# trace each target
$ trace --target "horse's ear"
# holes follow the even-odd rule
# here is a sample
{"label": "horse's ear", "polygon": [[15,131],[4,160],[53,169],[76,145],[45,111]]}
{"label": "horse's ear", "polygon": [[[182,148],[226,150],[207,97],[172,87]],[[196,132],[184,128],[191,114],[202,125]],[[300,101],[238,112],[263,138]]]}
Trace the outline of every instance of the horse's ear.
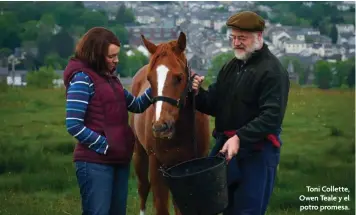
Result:
{"label": "horse's ear", "polygon": [[178,39],[177,42],[177,52],[180,53],[184,51],[186,47],[186,35],[182,32],[181,31]]}
{"label": "horse's ear", "polygon": [[154,54],[157,48],[157,46],[149,41],[142,35],[141,36],[142,40],[144,44],[148,51],[152,54]]}

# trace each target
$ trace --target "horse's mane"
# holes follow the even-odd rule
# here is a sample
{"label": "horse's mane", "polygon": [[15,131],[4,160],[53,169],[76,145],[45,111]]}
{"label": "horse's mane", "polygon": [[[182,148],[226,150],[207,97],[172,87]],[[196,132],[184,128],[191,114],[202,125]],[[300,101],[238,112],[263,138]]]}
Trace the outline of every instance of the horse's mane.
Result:
{"label": "horse's mane", "polygon": [[177,41],[173,40],[166,43],[163,43],[157,46],[157,49],[155,53],[151,56],[150,65],[150,69],[154,68],[153,67],[161,57],[168,56],[172,56],[171,59],[171,60],[183,65],[184,65],[185,61],[184,63],[185,56],[183,52],[179,57],[178,55],[174,53],[174,49],[175,49],[177,45]]}

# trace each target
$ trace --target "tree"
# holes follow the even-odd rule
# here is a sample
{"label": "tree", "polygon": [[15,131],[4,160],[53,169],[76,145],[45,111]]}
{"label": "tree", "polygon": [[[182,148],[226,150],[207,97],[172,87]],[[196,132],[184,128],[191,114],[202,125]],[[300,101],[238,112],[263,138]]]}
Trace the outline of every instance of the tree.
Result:
{"label": "tree", "polygon": [[108,25],[108,18],[103,13],[95,11],[84,11],[79,18],[80,22],[84,24],[81,24],[85,27],[86,31],[94,27],[98,27],[99,26],[103,27]]}
{"label": "tree", "polygon": [[38,60],[32,53],[28,53],[27,52],[26,57],[23,62],[23,63],[25,70],[30,71],[37,70],[44,64]]}
{"label": "tree", "polygon": [[[296,57],[287,56],[283,58],[282,58],[281,62],[284,67],[285,68],[287,69],[291,67],[292,64],[293,68],[293,73],[294,71],[297,75],[298,73],[298,84],[302,85],[306,83],[307,81],[307,69],[305,65]],[[290,72],[292,71],[287,71]]]}
{"label": "tree", "polygon": [[39,34],[41,37],[49,39],[53,34],[53,30],[54,30],[56,26],[56,22],[53,15],[50,13],[46,13],[41,16],[41,18],[38,23],[38,28]]}
{"label": "tree", "polygon": [[[8,2],[5,6],[9,9],[7,10],[13,11],[16,15],[20,23],[32,20],[39,20],[41,16],[44,12],[45,10],[44,8],[46,4],[43,4],[47,2]],[[48,6],[48,1],[47,4]]]}
{"label": "tree", "polygon": [[120,24],[121,25],[133,23],[135,22],[135,18],[131,9],[127,9],[123,3],[119,8],[116,14],[116,20],[115,18],[116,23]]}
{"label": "tree", "polygon": [[17,47],[21,44],[21,41],[19,37],[19,30],[21,30],[17,27],[19,24],[18,20],[15,13],[11,12],[3,12],[0,16],[0,27],[1,31],[0,36],[0,47],[3,48],[8,48],[13,49]]}
{"label": "tree", "polygon": [[86,30],[84,26],[77,25],[73,25],[69,27],[68,32],[69,34],[73,36],[74,41],[75,41],[80,38],[84,35],[86,31],[84,30]]}
{"label": "tree", "polygon": [[347,60],[349,61],[339,61],[334,65],[335,67],[335,74],[333,74],[333,87],[340,87],[344,84],[347,84],[347,80],[349,73],[349,72],[352,68],[353,64],[354,64],[352,60]]}
{"label": "tree", "polygon": [[[84,7],[82,2],[76,2],[78,1],[72,2],[67,2],[61,1],[63,2],[57,2],[59,3],[57,7],[52,10],[55,18],[58,25],[65,29],[71,28],[71,26],[80,26],[83,24],[80,19],[78,19],[86,9]],[[70,10],[67,9],[70,8]]]}
{"label": "tree", "polygon": [[0,60],[2,58],[6,58],[10,55],[11,55],[12,52],[11,49],[7,48],[0,48]]}
{"label": "tree", "polygon": [[0,48],[0,67],[6,67],[7,65],[7,57],[11,55],[12,52],[11,49],[7,48]]}
{"label": "tree", "polygon": [[127,77],[128,76],[128,72],[125,70],[129,67],[127,66],[128,64],[128,57],[126,53],[127,53],[127,51],[123,46],[120,50],[119,57],[119,64],[117,66],[116,70],[118,74],[123,77]]}
{"label": "tree", "polygon": [[[30,69],[37,68],[53,57],[52,53],[57,53],[61,59],[67,59],[73,52],[75,43],[86,31],[95,26],[108,27],[108,17],[105,11],[92,11],[91,9],[85,8],[82,2],[38,2],[0,2],[0,48],[7,48],[11,50],[19,47],[24,48],[27,53],[25,67]],[[126,29],[122,28],[117,28],[116,33],[124,45],[128,40]],[[132,12],[129,10],[125,10],[126,14]]]}
{"label": "tree", "polygon": [[141,52],[137,50],[133,50],[134,54],[133,56],[129,56],[129,64],[130,68],[132,68],[130,72],[130,76],[133,77],[137,72],[140,68],[149,63],[149,59]]}
{"label": "tree", "polygon": [[300,27],[310,27],[311,25],[311,21],[303,18],[299,18],[299,23]]}
{"label": "tree", "polygon": [[222,26],[220,31],[221,31],[222,34],[226,34],[227,30],[227,26],[225,25],[223,26]]}
{"label": "tree", "polygon": [[355,63],[351,69],[350,69],[347,79],[347,83],[350,88],[354,88],[355,84]]}
{"label": "tree", "polygon": [[53,80],[59,77],[58,76],[54,71],[53,68],[49,67],[42,67],[38,70],[32,71],[28,73],[27,74],[26,78],[28,87],[43,88],[52,88],[53,86]]}
{"label": "tree", "polygon": [[334,26],[333,24],[330,32],[330,36],[332,40],[332,43],[335,44],[337,43],[338,37],[338,33],[335,23]]}
{"label": "tree", "polygon": [[211,78],[215,76],[216,77],[218,73],[222,68],[224,64],[231,60],[234,56],[233,52],[231,50],[230,52],[224,53],[221,54],[213,58],[211,67],[208,70],[208,75]]}
{"label": "tree", "polygon": [[[268,13],[264,11],[261,11],[257,9],[253,10],[252,11],[258,14],[264,19],[268,19],[269,17],[268,18]],[[226,13],[228,11],[226,8]]]}
{"label": "tree", "polygon": [[52,51],[58,53],[59,57],[64,58],[66,58],[73,53],[75,44],[74,45],[74,40],[72,36],[70,35],[68,31],[64,30],[61,30],[60,32],[52,37],[51,42],[53,46],[53,47]]}
{"label": "tree", "polygon": [[125,27],[121,25],[116,25],[114,26],[109,28],[118,38],[122,44],[128,44],[129,41],[128,36],[129,38],[128,33]]}
{"label": "tree", "polygon": [[67,62],[67,61],[59,56],[58,53],[51,53],[47,55],[46,55],[44,60],[44,64],[48,67],[50,67],[57,70],[64,69]]}
{"label": "tree", "polygon": [[38,22],[38,36],[36,40],[36,44],[38,48],[38,60],[43,63],[46,55],[52,51],[53,45],[51,40],[53,36],[53,31],[55,27],[55,21],[53,15],[49,13],[46,13],[41,16],[41,18]]}
{"label": "tree", "polygon": [[22,41],[28,40],[26,41],[36,41],[38,37],[39,31],[39,30],[37,27],[38,22],[35,20],[31,20],[26,22],[25,22],[21,24],[22,31],[18,34]]}
{"label": "tree", "polygon": [[[124,63],[125,68],[121,68],[121,70],[119,70],[119,74],[124,77],[133,77],[137,72],[140,68],[147,64],[148,64],[148,58],[138,50],[134,50],[132,55],[131,56],[127,56],[126,52],[123,54],[126,55],[126,59],[125,64]],[[124,60],[120,58],[120,62],[122,62]]]}
{"label": "tree", "polygon": [[38,56],[37,54],[36,58],[42,65],[44,62],[45,56],[51,52],[52,48],[51,38],[48,38],[43,36],[39,36],[36,42],[36,43],[38,50]]}
{"label": "tree", "polygon": [[332,75],[330,64],[326,61],[318,61],[316,64],[314,72],[315,72],[315,84],[321,89],[328,89],[331,87],[332,79],[333,78]]}

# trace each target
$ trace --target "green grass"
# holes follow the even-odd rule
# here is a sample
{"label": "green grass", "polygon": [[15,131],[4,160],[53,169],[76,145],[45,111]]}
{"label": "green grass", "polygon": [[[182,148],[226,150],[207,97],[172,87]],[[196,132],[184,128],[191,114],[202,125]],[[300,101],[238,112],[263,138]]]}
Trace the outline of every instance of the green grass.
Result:
{"label": "green grass", "polygon": [[[291,93],[283,128],[282,138],[284,143],[281,158],[275,189],[271,200],[268,214],[276,215],[311,214],[353,214],[354,209],[355,177],[354,156],[355,152],[354,99],[354,91],[342,90],[323,91],[315,89],[293,88]],[[67,133],[65,127],[64,93],[63,89],[42,90],[9,88],[0,92],[0,154],[0,215],[51,215],[80,214],[80,200],[72,160],[72,152],[75,142]],[[299,195],[312,196],[318,196],[320,193],[307,193],[306,186],[322,186],[324,185],[344,186],[350,188],[350,201],[338,203],[328,202],[305,202],[301,203],[298,199]],[[131,170],[128,205],[128,214],[139,214],[139,200],[136,188],[136,178]],[[321,212],[317,211],[299,212],[300,205],[348,205],[350,211],[329,211]],[[150,194],[147,214],[153,214],[152,203],[152,195]],[[334,193],[339,197],[347,194]]]}

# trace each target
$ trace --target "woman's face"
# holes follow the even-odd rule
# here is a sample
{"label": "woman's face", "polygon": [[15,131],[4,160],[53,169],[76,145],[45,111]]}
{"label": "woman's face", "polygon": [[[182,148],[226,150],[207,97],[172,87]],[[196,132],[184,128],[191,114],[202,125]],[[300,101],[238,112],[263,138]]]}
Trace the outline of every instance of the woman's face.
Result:
{"label": "woman's face", "polygon": [[107,69],[108,67],[109,71],[111,71],[115,70],[117,65],[119,61],[118,56],[120,51],[120,47],[114,44],[110,44],[108,48],[107,57],[106,55],[105,60],[107,65]]}

